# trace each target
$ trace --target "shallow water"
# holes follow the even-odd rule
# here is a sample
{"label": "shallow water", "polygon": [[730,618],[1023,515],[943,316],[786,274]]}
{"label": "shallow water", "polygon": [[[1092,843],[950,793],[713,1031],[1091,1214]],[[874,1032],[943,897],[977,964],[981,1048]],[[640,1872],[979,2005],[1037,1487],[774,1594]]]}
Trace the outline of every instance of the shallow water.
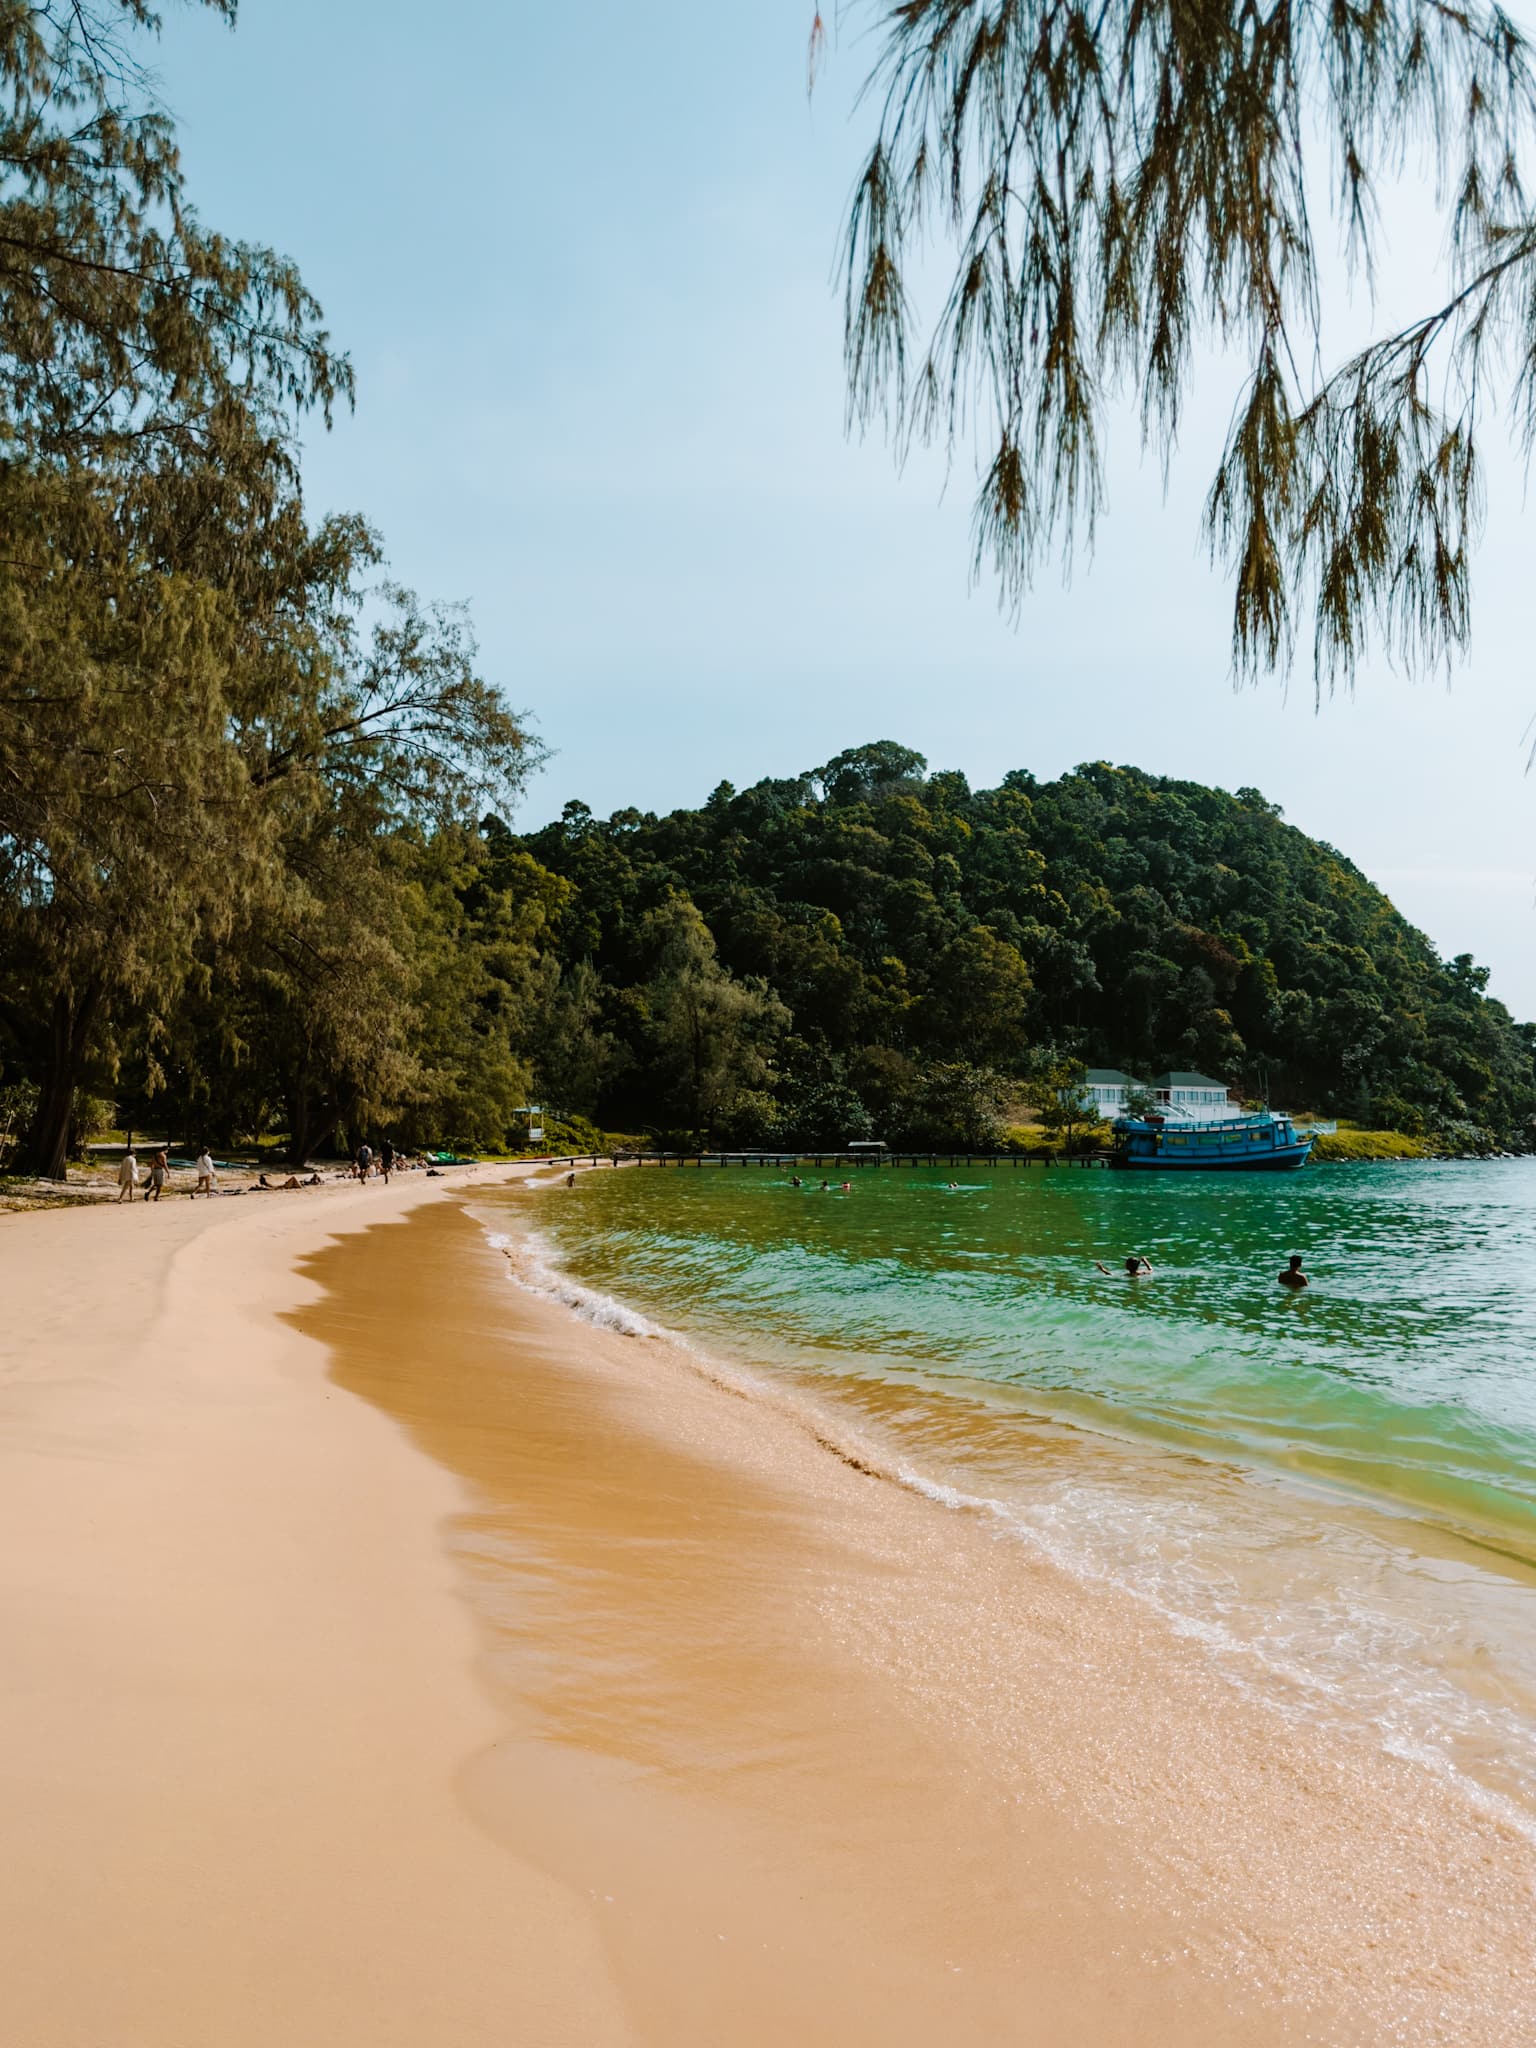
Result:
{"label": "shallow water", "polygon": [[[1237,1684],[1260,1688],[1286,1711],[1366,1719],[1390,1749],[1417,1757],[1536,1828],[1536,1161],[1312,1168],[1294,1177],[1208,1180],[1086,1172],[958,1169],[959,1189],[940,1171],[860,1172],[850,1194],[795,1188],[775,1169],[599,1173],[539,1201],[534,1217],[550,1263],[582,1282],[584,1312],[622,1323],[628,1306],[699,1347],[811,1392],[866,1456],[937,1499],[978,1512],[1079,1575],[1113,1579],[1207,1646]],[[1314,1286],[1297,1298],[1275,1284],[1290,1251],[1304,1252]],[[1131,1285],[1113,1268],[1130,1251],[1147,1255],[1156,1277]]]}

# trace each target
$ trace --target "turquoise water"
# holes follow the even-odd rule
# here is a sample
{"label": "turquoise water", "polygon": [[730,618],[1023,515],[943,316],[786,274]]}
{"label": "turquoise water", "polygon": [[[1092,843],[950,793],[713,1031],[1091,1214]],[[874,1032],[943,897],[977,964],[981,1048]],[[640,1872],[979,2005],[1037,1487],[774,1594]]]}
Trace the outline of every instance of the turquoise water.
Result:
{"label": "turquoise water", "polygon": [[[533,1226],[534,1257],[512,1271],[596,1322],[639,1333],[659,1329],[812,1407],[817,1434],[1084,1579],[1117,1587],[1205,1646],[1227,1676],[1288,1714],[1341,1716],[1395,1752],[1423,1761],[1536,1836],[1536,1161],[1310,1168],[1296,1176],[1195,1179],[1058,1170],[860,1171],[847,1194],[794,1187],[779,1169],[595,1172],[566,1189],[495,1197]],[[1293,1297],[1275,1279],[1289,1252],[1302,1252],[1314,1284]],[[1114,1269],[1131,1252],[1151,1259],[1155,1275],[1132,1285]]]}
{"label": "turquoise water", "polygon": [[[1058,1170],[954,1170],[965,1184],[951,1191],[944,1174],[895,1169],[857,1174],[851,1194],[794,1188],[774,1169],[595,1174],[539,1216],[565,1268],[670,1324],[739,1354],[786,1359],[830,1378],[865,1375],[1006,1389],[1044,1416],[1343,1484],[1536,1557],[1536,1161],[1312,1168],[1297,1176],[1195,1179]],[[1303,1253],[1314,1285],[1300,1296],[1277,1287],[1275,1275],[1293,1249]],[[1152,1260],[1155,1277],[1132,1284],[1096,1270],[1136,1251]]]}

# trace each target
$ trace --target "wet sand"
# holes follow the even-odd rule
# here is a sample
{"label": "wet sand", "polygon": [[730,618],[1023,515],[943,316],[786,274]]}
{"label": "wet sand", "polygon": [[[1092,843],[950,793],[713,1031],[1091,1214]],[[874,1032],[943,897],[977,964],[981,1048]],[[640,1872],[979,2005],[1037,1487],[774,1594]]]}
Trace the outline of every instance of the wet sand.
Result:
{"label": "wet sand", "polygon": [[403,1420],[422,1447],[469,1482],[473,1504],[448,1530],[509,1735],[465,1769],[460,1787],[485,1826],[590,1900],[637,2040],[655,2044],[969,2040],[1002,2043],[1522,2042],[1532,2028],[1531,1845],[1466,1808],[1414,1766],[1308,1732],[1247,1702],[1134,1603],[1035,1561],[985,1527],[863,1469],[817,1408],[737,1380],[668,1345],[596,1328],[514,1286],[479,1224],[508,1225],[504,1205],[477,1218],[446,1208],[313,1261],[328,1301],[312,1328],[334,1347],[337,1380]]}
{"label": "wet sand", "polygon": [[595,1329],[519,1289],[456,1186],[432,1183],[136,1213],[73,1212],[0,1223],[7,1318],[0,1344],[0,1780],[10,1853],[0,1867],[0,1974],[9,2036],[34,2048],[256,2048],[256,2043],[780,2048],[780,2043],[1229,2044],[1522,2041],[1533,2035],[1530,1846],[1405,1763],[1318,1739],[1243,1700],[1131,1604],[1023,1557],[984,1526],[869,1472],[813,1411],[740,1385],[666,1345]]}

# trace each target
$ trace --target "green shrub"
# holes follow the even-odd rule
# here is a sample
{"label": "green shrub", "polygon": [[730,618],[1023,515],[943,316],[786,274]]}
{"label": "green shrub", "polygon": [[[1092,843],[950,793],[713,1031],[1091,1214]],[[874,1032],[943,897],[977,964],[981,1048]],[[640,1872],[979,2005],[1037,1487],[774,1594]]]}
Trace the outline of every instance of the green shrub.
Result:
{"label": "green shrub", "polygon": [[1319,1133],[1314,1140],[1313,1159],[1323,1162],[1380,1161],[1411,1160],[1434,1156],[1435,1148],[1425,1139],[1392,1130],[1363,1130],[1341,1126],[1335,1133]]}

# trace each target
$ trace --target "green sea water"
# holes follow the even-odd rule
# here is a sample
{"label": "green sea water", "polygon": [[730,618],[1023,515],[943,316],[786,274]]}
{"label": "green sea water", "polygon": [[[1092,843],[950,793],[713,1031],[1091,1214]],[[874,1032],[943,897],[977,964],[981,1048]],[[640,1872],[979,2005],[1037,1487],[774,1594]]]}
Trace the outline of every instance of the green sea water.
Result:
{"label": "green sea water", "polygon": [[[1536,1822],[1536,1160],[1310,1168],[1294,1176],[1134,1176],[1061,1169],[862,1170],[845,1194],[768,1167],[597,1173],[547,1195],[509,1197],[534,1224],[542,1270],[577,1311],[621,1328],[654,1326],[820,1402],[905,1480],[940,1500],[993,1514],[1001,1528],[1083,1575],[1114,1581],[1211,1646],[1240,1681],[1368,1718],[1391,1746],[1431,1761]],[[1290,1252],[1302,1252],[1313,1284],[1293,1297],[1275,1279]],[[1154,1277],[1130,1284],[1117,1267],[1132,1252],[1152,1261]]]}
{"label": "green sea water", "polygon": [[[1062,1170],[862,1171],[848,1194],[793,1188],[777,1169],[594,1174],[545,1215],[561,1265],[675,1325],[735,1349],[790,1356],[832,1377],[857,1372],[975,1381],[1016,1391],[1047,1415],[1343,1483],[1536,1555],[1536,1161],[1312,1168],[1295,1176],[1133,1176]],[[1296,1296],[1275,1284],[1291,1251],[1303,1252],[1313,1286]],[[1133,1252],[1153,1262],[1154,1278],[1128,1284],[1117,1268]]]}

